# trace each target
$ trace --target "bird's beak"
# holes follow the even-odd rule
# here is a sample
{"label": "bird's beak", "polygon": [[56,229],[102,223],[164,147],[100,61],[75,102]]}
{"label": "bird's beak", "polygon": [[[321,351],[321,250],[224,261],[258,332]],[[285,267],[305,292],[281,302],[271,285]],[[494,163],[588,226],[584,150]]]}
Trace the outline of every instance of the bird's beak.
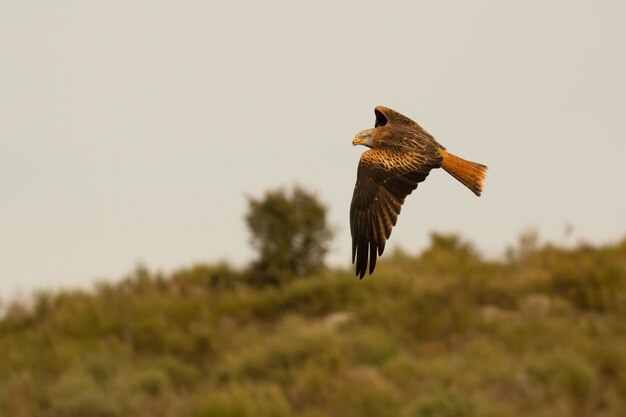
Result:
{"label": "bird's beak", "polygon": [[353,146],[355,146],[361,143],[361,139],[357,137],[355,137],[352,142]]}

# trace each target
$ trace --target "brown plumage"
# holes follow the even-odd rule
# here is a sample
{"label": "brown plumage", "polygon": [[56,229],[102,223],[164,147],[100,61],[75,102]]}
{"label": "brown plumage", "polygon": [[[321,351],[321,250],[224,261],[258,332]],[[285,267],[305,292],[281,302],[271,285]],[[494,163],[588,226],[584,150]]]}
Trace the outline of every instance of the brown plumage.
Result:
{"label": "brown plumage", "polygon": [[363,279],[369,266],[369,273],[373,273],[377,258],[382,254],[405,199],[428,175],[431,169],[441,167],[480,197],[487,167],[477,163],[468,161],[451,154],[420,126],[410,119],[386,107],[378,106],[375,110],[376,120],[374,128],[365,130],[356,135],[353,141],[353,145],[361,144],[372,148],[362,154],[357,171],[357,179],[350,209],[350,221],[352,240],[352,260],[356,265],[356,275]]}

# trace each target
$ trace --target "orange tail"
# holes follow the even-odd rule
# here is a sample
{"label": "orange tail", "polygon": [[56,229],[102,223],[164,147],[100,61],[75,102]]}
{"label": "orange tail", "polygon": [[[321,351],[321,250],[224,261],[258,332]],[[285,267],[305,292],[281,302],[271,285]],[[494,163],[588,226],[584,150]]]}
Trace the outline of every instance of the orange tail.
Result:
{"label": "orange tail", "polygon": [[481,164],[465,160],[452,154],[441,148],[437,149],[443,158],[442,167],[446,171],[467,187],[478,196],[481,195],[483,188],[483,184],[486,174],[487,167]]}

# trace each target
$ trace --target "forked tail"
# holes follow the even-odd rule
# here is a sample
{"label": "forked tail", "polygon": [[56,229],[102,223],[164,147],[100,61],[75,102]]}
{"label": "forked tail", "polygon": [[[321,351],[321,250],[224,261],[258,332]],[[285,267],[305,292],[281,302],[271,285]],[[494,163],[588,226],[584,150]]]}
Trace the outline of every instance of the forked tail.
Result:
{"label": "forked tail", "polygon": [[444,148],[439,148],[438,150],[443,159],[441,167],[467,187],[478,196],[481,195],[483,188],[483,184],[486,174],[487,167],[484,165],[466,160],[449,153]]}

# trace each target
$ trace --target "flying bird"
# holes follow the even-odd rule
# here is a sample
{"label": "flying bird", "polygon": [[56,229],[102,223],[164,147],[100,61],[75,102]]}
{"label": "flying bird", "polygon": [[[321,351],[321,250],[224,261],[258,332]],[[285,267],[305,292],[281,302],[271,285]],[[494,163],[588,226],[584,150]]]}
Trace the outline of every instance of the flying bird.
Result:
{"label": "flying bird", "polygon": [[356,275],[362,279],[369,268],[370,275],[374,271],[377,257],[382,255],[405,199],[428,175],[432,168],[442,168],[477,195],[481,195],[487,167],[481,164],[465,160],[450,153],[416,122],[393,110],[379,105],[375,110],[375,127],[359,132],[353,140],[353,145],[362,145],[372,148],[361,155],[357,172],[357,178],[350,209],[350,221],[352,241],[352,262],[356,264]]}

